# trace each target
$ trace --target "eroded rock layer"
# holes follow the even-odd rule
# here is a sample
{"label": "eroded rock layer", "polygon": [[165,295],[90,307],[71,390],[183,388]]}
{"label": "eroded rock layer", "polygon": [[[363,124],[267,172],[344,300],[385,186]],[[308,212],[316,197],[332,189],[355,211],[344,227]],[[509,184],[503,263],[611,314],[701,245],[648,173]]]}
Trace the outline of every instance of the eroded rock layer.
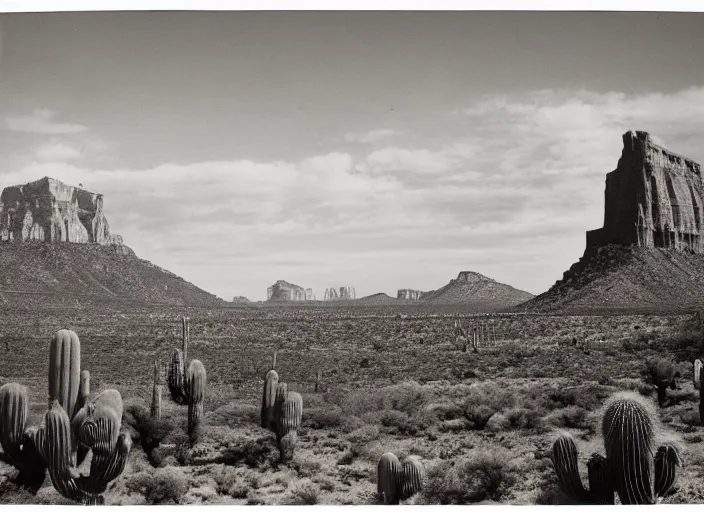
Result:
{"label": "eroded rock layer", "polygon": [[600,229],[587,232],[587,250],[611,244],[626,245],[648,248],[658,247],[691,251],[699,254],[704,253],[702,218],[704,203],[704,184],[699,163],[674,153],[654,143],[649,134],[642,131],[630,131],[623,135],[623,150],[616,169],[606,176],[604,226]]}
{"label": "eroded rock layer", "polygon": [[125,253],[132,252],[124,246],[120,235],[112,234],[103,210],[103,194],[92,193],[81,188],[68,185],[54,179],[46,177],[37,181],[22,185],[6,187],[0,197],[0,239],[4,241],[28,241],[90,243],[107,246],[112,246]]}
{"label": "eroded rock layer", "polygon": [[356,299],[356,292],[354,287],[347,286],[343,286],[338,288],[330,287],[325,290],[324,300],[352,300]]}
{"label": "eroded rock layer", "polygon": [[279,279],[275,284],[267,288],[267,300],[272,301],[304,301],[315,300],[312,290],[311,288],[305,289],[302,287]]}
{"label": "eroded rock layer", "polygon": [[425,292],[419,290],[405,289],[399,289],[397,292],[397,298],[404,300],[420,300]]}

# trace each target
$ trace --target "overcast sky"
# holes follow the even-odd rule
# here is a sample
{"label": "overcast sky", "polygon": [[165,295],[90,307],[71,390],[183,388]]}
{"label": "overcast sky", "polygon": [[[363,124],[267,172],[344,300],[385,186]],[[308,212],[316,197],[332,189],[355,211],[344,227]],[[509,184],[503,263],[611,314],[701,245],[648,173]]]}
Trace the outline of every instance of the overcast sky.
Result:
{"label": "overcast sky", "polygon": [[95,13],[0,14],[0,187],[51,177],[104,194],[106,214],[113,230],[142,257],[229,301],[236,294],[262,301],[267,287],[280,278],[313,289],[319,299],[327,286],[356,286],[357,297],[382,292],[395,296],[397,288],[437,289],[463,270],[475,271],[536,294],[547,290],[584,251],[585,231],[602,226],[605,174],[615,168],[622,148],[621,134],[629,129],[648,130],[675,151],[704,163],[704,14],[454,12],[438,13],[227,13]]}

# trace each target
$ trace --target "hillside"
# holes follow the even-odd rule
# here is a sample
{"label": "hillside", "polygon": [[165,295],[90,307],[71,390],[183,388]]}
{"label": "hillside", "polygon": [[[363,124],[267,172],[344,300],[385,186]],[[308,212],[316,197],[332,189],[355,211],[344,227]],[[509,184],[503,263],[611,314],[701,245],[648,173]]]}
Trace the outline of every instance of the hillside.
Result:
{"label": "hillside", "polygon": [[15,242],[0,243],[0,303],[10,305],[28,302],[41,304],[55,302],[56,298],[67,303],[83,302],[82,298],[89,302],[118,301],[128,301],[177,305],[209,306],[224,305],[225,302],[175,275],[131,254],[121,254],[112,247],[95,244],[24,242]]}
{"label": "hillside", "polygon": [[366,296],[355,300],[354,303],[364,305],[393,305],[398,304],[403,302],[384,293],[377,293],[372,295]]}
{"label": "hillside", "polygon": [[691,253],[659,248],[645,248],[611,245],[586,252],[583,258],[566,272],[564,277],[546,292],[519,306],[517,310],[533,312],[566,312],[581,313],[626,310],[642,310],[656,312],[674,312],[693,309],[704,305],[704,256]]}
{"label": "hillside", "polygon": [[417,302],[426,304],[441,305],[460,304],[473,312],[489,312],[507,309],[531,299],[533,295],[529,293],[498,282],[479,273],[466,271],[460,273],[456,279],[451,280],[448,284],[437,290],[428,292]]}

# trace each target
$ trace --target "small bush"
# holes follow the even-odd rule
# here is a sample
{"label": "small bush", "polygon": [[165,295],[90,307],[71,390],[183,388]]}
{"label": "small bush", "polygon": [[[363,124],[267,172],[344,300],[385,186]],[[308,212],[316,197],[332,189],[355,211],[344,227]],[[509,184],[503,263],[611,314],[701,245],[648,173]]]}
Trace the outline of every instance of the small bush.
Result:
{"label": "small bush", "polygon": [[142,494],[148,504],[167,504],[172,503],[178,505],[181,501],[188,490],[188,484],[184,475],[174,468],[160,468],[153,471],[140,473],[135,475],[126,482],[128,490]]}
{"label": "small bush", "polygon": [[521,407],[511,409],[505,413],[509,426],[514,429],[527,430],[539,429],[543,427],[543,423],[540,412],[538,410]]}
{"label": "small bush", "polygon": [[289,486],[290,497],[289,504],[294,505],[314,505],[318,503],[320,491],[320,488],[308,479],[304,479]]}
{"label": "small bush", "polygon": [[340,427],[342,423],[342,415],[340,409],[333,410],[327,409],[314,409],[305,413],[302,424],[306,427],[319,430],[322,429],[327,429]]}
{"label": "small bush", "polygon": [[558,427],[584,429],[588,427],[588,411],[581,407],[574,405],[570,405],[570,406],[560,409],[554,411],[547,417],[547,421],[553,425]]}
{"label": "small bush", "polygon": [[135,431],[136,435],[134,441],[139,442],[151,465],[159,468],[160,462],[158,455],[154,458],[154,452],[168,435],[173,431],[175,426],[171,420],[162,417],[159,421],[151,417],[150,412],[147,408],[138,404],[134,404],[127,407],[123,415],[125,422]]}
{"label": "small bush", "polygon": [[215,461],[217,462],[232,466],[242,463],[253,468],[258,468],[266,461],[270,460],[275,456],[272,444],[266,437],[261,439],[237,439],[229,441]]}
{"label": "small bush", "polygon": [[214,478],[216,485],[216,491],[220,494],[225,494],[237,499],[244,499],[249,497],[250,488],[232,469],[224,469],[220,472],[215,474]]}
{"label": "small bush", "polygon": [[509,490],[516,480],[515,472],[508,466],[508,456],[502,452],[476,452],[468,457],[455,461],[444,461],[428,470],[426,483],[421,493],[422,503],[448,505],[459,505],[475,503],[487,500],[497,501],[508,494]]}

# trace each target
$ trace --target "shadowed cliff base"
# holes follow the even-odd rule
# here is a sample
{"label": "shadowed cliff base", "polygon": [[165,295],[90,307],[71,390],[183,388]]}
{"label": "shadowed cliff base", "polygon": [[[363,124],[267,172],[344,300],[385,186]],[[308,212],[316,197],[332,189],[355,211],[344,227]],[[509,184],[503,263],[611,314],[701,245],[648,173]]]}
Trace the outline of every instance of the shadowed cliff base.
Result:
{"label": "shadowed cliff base", "polygon": [[110,246],[62,242],[53,243],[16,241],[0,243],[0,304],[9,305],[62,303],[67,306],[85,301],[94,302],[122,302],[129,301],[160,304],[180,305],[221,306],[226,302],[173,274],[149,262],[132,255],[120,253]]}
{"label": "shadowed cliff base", "polygon": [[688,312],[704,307],[704,257],[694,253],[658,248],[644,248],[611,245],[586,251],[582,259],[568,270],[563,278],[546,292],[515,308],[515,311],[585,314],[589,313],[637,311],[656,313],[673,313]]}

